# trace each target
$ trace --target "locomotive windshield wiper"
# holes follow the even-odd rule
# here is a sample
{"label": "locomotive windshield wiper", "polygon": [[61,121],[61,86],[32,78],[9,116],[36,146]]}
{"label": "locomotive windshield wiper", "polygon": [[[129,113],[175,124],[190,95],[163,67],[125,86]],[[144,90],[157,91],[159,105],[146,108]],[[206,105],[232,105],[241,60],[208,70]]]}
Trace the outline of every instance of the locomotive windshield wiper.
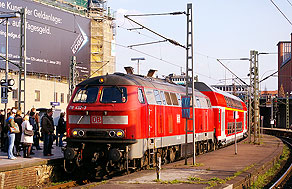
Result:
{"label": "locomotive windshield wiper", "polygon": [[84,116],[82,114],[76,124],[80,124],[80,123]]}
{"label": "locomotive windshield wiper", "polygon": [[123,97],[123,92],[121,88],[116,85],[113,87],[115,87],[119,90]]}

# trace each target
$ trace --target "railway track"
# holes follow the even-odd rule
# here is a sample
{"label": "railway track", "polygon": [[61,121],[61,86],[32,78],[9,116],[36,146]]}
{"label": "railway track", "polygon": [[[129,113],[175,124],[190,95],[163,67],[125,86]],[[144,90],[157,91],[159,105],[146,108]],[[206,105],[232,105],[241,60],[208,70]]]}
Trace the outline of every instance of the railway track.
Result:
{"label": "railway track", "polygon": [[[280,175],[278,179],[275,181],[273,185],[269,187],[269,189],[280,188],[292,188],[292,166],[291,153],[290,155],[290,160],[288,160],[289,164],[286,166],[284,167],[288,167],[284,173]],[[288,138],[281,138],[282,141],[289,146],[290,150],[292,150],[292,139]]]}

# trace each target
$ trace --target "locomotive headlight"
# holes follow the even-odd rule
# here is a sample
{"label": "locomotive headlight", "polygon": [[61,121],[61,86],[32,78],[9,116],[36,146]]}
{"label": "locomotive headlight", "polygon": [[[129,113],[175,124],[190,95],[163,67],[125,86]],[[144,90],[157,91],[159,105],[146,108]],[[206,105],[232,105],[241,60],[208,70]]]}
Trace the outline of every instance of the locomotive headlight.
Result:
{"label": "locomotive headlight", "polygon": [[78,133],[77,130],[73,130],[72,132],[73,136],[77,136]]}
{"label": "locomotive headlight", "polygon": [[104,82],[104,78],[100,78],[99,81],[99,83],[103,83]]}
{"label": "locomotive headlight", "polygon": [[78,132],[78,136],[83,137],[85,133],[83,130],[79,130]]}
{"label": "locomotive headlight", "polygon": [[124,132],[122,131],[117,131],[116,134],[116,136],[120,138],[124,136]]}
{"label": "locomotive headlight", "polygon": [[109,131],[109,136],[111,137],[115,137],[115,133],[116,135],[115,131]]}

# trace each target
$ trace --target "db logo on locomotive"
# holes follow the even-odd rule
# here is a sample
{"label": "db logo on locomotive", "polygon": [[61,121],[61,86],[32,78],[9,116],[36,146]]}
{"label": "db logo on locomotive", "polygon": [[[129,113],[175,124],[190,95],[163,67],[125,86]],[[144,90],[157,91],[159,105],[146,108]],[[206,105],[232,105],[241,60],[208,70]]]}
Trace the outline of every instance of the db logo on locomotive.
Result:
{"label": "db logo on locomotive", "polygon": [[100,116],[91,116],[91,120],[92,124],[102,124],[102,117]]}

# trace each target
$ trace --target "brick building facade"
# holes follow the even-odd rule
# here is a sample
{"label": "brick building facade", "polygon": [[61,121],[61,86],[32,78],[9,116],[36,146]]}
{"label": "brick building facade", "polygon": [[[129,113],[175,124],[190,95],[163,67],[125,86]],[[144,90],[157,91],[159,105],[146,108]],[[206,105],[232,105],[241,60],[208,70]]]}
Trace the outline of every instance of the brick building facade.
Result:
{"label": "brick building facade", "polygon": [[290,94],[292,90],[292,67],[291,52],[292,34],[291,35],[291,40],[289,41],[280,41],[277,46],[278,46],[278,71],[279,69],[278,78],[278,93],[279,97],[280,97],[288,92]]}

